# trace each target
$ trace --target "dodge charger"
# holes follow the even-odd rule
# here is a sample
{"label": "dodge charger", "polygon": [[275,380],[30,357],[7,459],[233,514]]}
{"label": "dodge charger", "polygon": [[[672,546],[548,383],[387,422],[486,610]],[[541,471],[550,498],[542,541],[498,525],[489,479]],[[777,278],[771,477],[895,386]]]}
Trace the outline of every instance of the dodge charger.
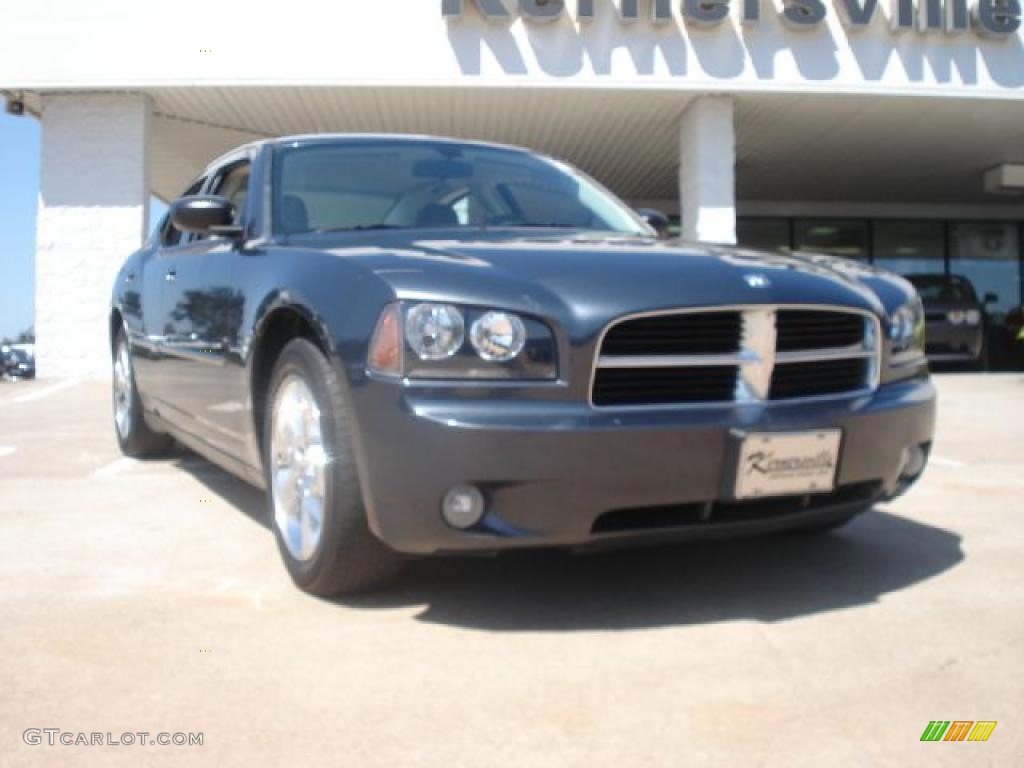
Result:
{"label": "dodge charger", "polygon": [[525,546],[576,549],[835,528],[876,503],[904,492],[925,468],[933,434],[935,397],[924,356],[924,314],[913,286],[894,274],[818,254],[778,254],[660,239],[648,224],[600,184],[566,163],[519,148],[427,137],[324,134],[268,140],[241,147],[211,164],[173,203],[147,244],[127,259],[115,279],[110,317],[114,428],[120,448],[131,457],[160,454],[175,440],[267,492],[269,518],[288,572],[300,588],[317,595],[352,593],[386,584],[411,555],[496,552]]}

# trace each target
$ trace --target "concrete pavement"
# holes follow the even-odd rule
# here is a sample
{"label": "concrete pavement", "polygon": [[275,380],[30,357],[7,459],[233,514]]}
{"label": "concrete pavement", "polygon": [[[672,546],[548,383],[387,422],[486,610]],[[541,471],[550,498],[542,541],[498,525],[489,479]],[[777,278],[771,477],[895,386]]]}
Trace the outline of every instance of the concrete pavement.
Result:
{"label": "concrete pavement", "polygon": [[[187,452],[153,463],[121,459],[113,438],[106,385],[90,382],[0,383],[0,766],[82,765],[581,766],[777,765],[812,766],[1021,765],[1024,749],[1024,376],[939,375],[940,415],[932,466],[910,495],[872,511],[841,531],[820,537],[783,537],[579,556],[522,553],[490,560],[432,560],[413,563],[400,585],[380,595],[329,602],[298,593],[279,562],[260,493]],[[23,732],[31,728],[90,733],[204,733],[202,746],[24,744]],[[925,726],[934,719],[997,720],[987,743],[920,743]]]}

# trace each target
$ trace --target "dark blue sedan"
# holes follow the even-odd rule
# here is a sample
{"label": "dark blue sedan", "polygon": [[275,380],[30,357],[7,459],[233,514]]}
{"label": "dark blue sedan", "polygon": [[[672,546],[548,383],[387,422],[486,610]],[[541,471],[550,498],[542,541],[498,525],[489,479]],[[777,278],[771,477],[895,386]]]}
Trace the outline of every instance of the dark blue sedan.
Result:
{"label": "dark blue sedan", "polygon": [[283,560],[298,586],[321,596],[377,587],[397,573],[403,556],[547,546],[578,548],[836,527],[876,502],[903,492],[923,472],[934,430],[935,397],[924,356],[923,309],[911,284],[892,274],[824,256],[771,254],[658,239],[646,223],[593,179],[559,161],[516,148],[433,138],[355,135],[284,138],[247,145],[214,162],[174,203],[152,240],[128,259],[115,280],[110,318],[115,430],[127,455],[159,453],[173,438],[264,489]]}

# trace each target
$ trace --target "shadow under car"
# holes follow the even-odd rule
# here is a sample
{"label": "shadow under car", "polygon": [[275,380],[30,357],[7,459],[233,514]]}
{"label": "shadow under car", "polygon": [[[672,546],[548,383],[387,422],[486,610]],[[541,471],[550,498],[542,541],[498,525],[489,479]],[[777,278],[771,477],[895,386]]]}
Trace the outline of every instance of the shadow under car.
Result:
{"label": "shadow under car", "polygon": [[[882,597],[943,573],[964,560],[960,537],[948,530],[896,515],[876,506],[841,529],[822,535],[780,534],[750,538],[611,550],[578,555],[558,550],[507,551],[495,557],[438,557],[411,559],[402,580],[384,592],[332,600],[353,609],[371,610],[423,605],[417,620],[489,631],[545,631],[614,630],[746,620],[772,622],[874,603]],[[175,463],[245,515],[270,530],[264,493],[191,454]]]}

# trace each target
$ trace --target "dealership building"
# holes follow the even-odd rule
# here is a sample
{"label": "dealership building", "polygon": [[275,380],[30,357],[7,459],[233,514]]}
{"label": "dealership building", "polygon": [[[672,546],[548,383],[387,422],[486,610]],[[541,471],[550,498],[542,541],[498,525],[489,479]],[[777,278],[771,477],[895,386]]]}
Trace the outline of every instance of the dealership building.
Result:
{"label": "dealership building", "polygon": [[237,145],[265,137],[314,132],[396,132],[464,137],[526,146],[575,163],[636,207],[654,207],[678,218],[683,238],[824,251],[907,272],[959,273],[996,298],[989,306],[994,330],[1021,309],[1024,229],[1024,35],[1020,0],[328,0],[298,0],[272,5],[181,1],[166,7],[130,0],[66,1],[5,6],[0,85],[8,110],[42,122],[36,265],[36,326],[39,375],[103,375],[110,365],[106,339],[112,278],[122,260],[144,240],[151,196],[170,202],[215,157]]}

